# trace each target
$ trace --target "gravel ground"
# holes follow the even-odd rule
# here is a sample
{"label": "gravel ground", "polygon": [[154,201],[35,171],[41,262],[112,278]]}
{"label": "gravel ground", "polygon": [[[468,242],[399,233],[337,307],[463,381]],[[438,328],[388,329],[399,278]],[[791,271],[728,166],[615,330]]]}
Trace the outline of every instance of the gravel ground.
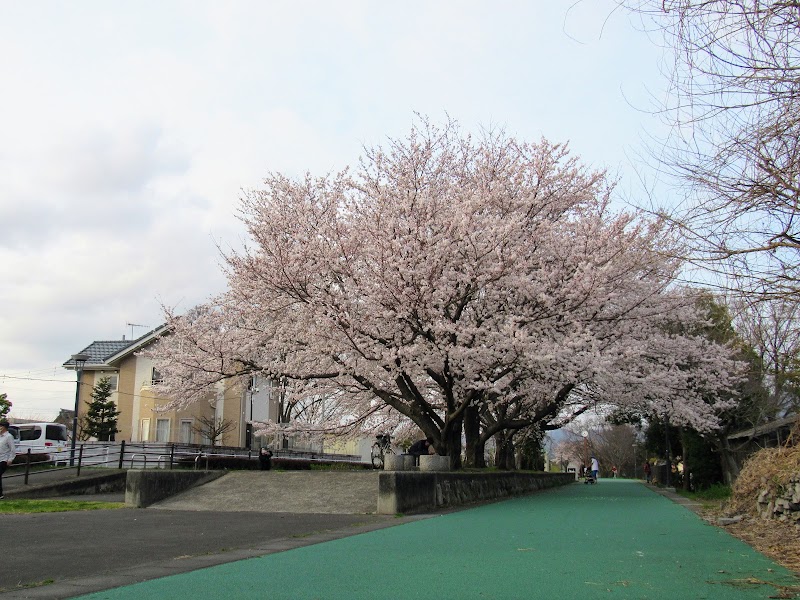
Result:
{"label": "gravel ground", "polygon": [[800,578],[800,527],[784,522],[748,517],[737,523],[723,527],[725,530],[788,569],[793,570]]}

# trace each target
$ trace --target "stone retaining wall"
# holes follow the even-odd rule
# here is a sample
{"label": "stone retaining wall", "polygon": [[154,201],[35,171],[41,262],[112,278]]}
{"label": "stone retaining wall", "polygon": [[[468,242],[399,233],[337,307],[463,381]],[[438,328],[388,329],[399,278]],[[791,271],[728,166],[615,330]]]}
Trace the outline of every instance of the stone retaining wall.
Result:
{"label": "stone retaining wall", "polygon": [[800,527],[800,473],[790,478],[788,484],[776,491],[773,485],[761,490],[757,500],[757,511],[761,517],[767,519],[774,518],[780,520],[793,522]]}
{"label": "stone retaining wall", "polygon": [[436,472],[389,471],[380,473],[378,503],[378,514],[425,512],[482,501],[522,495],[543,489],[574,483],[575,478],[573,473],[538,473],[504,472],[477,473],[473,472]]}

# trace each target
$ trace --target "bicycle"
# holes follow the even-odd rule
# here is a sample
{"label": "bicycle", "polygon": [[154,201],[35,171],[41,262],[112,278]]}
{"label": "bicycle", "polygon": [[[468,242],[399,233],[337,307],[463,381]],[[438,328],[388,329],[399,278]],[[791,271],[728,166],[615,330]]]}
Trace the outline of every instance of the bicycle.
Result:
{"label": "bicycle", "polygon": [[371,460],[373,468],[378,469],[382,469],[384,466],[384,460],[385,454],[394,454],[394,451],[391,445],[391,436],[388,434],[378,434],[376,437],[376,442],[372,445],[371,452]]}

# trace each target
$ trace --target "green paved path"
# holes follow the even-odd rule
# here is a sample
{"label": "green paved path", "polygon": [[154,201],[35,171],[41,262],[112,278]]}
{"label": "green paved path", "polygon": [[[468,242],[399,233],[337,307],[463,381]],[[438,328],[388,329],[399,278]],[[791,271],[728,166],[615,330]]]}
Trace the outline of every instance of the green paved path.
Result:
{"label": "green paved path", "polygon": [[578,484],[338,540],[88,595],[82,598],[134,599],[163,598],[219,599],[228,598],[381,600],[386,599],[582,599],[586,598],[677,599],[741,599],[781,597],[782,587],[800,583],[793,575],[718,528],[708,525],[693,513],[631,480],[602,480],[596,487]]}

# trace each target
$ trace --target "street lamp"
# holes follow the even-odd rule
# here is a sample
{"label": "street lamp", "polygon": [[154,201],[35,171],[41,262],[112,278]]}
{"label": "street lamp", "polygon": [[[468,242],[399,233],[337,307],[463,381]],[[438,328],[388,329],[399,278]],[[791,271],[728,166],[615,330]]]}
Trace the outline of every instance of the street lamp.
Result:
{"label": "street lamp", "polygon": [[584,440],[584,474],[587,468],[588,470],[590,466],[589,463],[589,456],[588,443],[589,433],[586,429],[580,433]]}
{"label": "street lamp", "polygon": [[77,434],[78,418],[79,402],[82,371],[85,364],[91,357],[87,354],[83,353],[72,355],[72,359],[75,364],[77,375],[77,379],[74,411],[72,431],[70,466],[74,466],[74,460]]}
{"label": "street lamp", "polygon": [[669,434],[669,416],[666,412],[664,418],[665,440],[666,468],[666,472],[665,479],[666,487],[671,487],[671,452]]}
{"label": "street lamp", "polygon": [[253,448],[254,434],[254,428],[253,423],[254,419],[253,414],[253,395],[258,393],[260,388],[256,387],[257,380],[257,376],[253,376],[250,382],[249,396],[250,404],[249,424],[247,425],[246,444],[247,448],[251,449]]}

